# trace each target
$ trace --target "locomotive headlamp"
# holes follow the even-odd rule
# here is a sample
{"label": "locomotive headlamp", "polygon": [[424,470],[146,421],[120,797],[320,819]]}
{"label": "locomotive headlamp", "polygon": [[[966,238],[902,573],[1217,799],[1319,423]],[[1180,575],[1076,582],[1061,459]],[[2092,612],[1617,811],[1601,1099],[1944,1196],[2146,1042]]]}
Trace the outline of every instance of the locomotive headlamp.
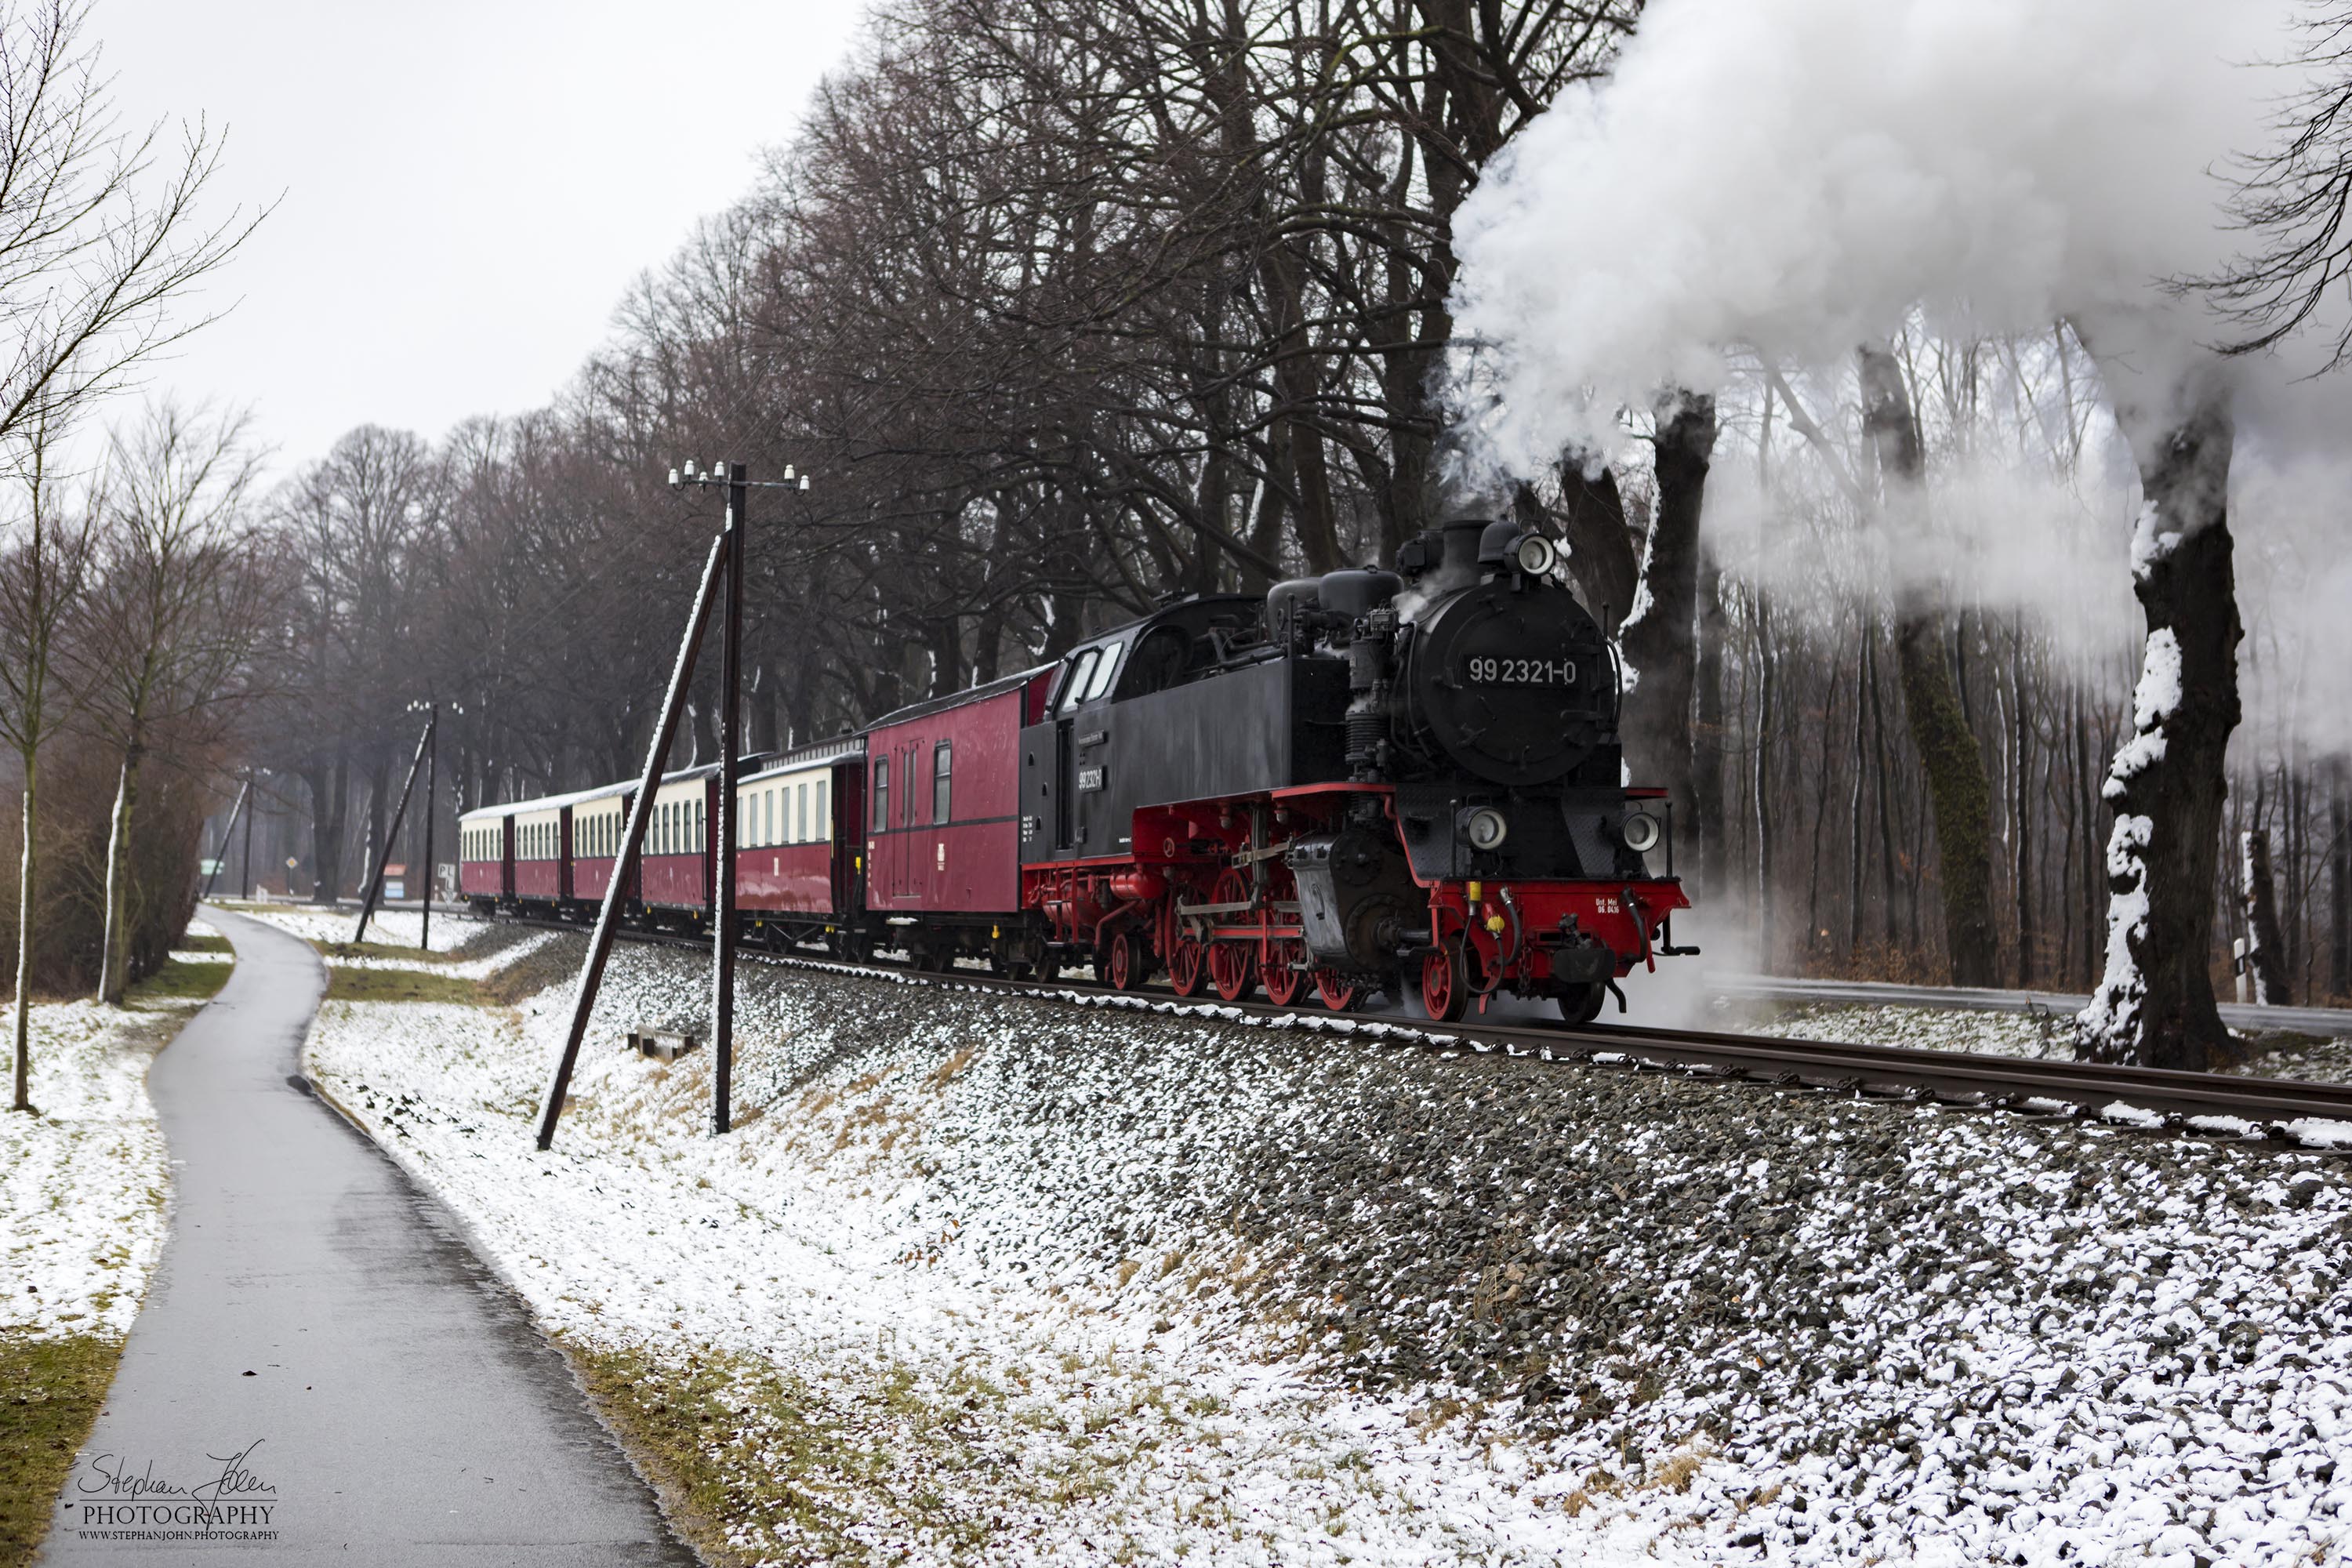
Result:
{"label": "locomotive headlamp", "polygon": [[1658,844],[1663,833],[1658,820],[1645,813],[1635,812],[1627,816],[1622,826],[1621,836],[1625,846],[1636,853],[1645,853]]}
{"label": "locomotive headlamp", "polygon": [[1542,535],[1530,533],[1520,537],[1514,550],[1515,563],[1520,572],[1530,576],[1543,576],[1551,573],[1559,559],[1559,552],[1553,542]]}
{"label": "locomotive headlamp", "polygon": [[1475,850],[1490,851],[1498,848],[1508,837],[1508,825],[1503,815],[1492,807],[1480,807],[1470,813],[1464,821],[1463,832],[1465,840]]}

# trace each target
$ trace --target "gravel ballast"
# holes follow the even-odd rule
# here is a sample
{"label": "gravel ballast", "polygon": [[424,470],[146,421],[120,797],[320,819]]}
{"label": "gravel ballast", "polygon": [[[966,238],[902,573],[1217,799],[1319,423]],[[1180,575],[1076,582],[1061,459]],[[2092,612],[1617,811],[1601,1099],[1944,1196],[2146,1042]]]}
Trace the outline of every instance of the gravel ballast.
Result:
{"label": "gravel ballast", "polygon": [[[698,1022],[709,962],[687,952],[620,951],[555,1156],[526,1158],[530,1104],[568,1010],[561,986],[509,1015],[478,1009],[330,1005],[312,1041],[321,1080],[460,1209],[551,1328],[639,1346],[675,1332],[824,1384],[869,1363],[886,1324],[898,1362],[943,1387],[962,1350],[1039,1361],[1035,1397],[1086,1403],[1082,1376],[1042,1368],[1055,1344],[1086,1361],[1108,1350],[1173,1386],[1213,1385],[1227,1414],[1176,1417],[1168,1442],[1238,1420],[1240,1445],[1205,1471],[1137,1445],[1123,1479],[1068,1510],[1139,1551],[1419,1561],[1845,1561],[2289,1563],[2326,1560],[2352,1541],[2352,1194],[2340,1156],[1528,1060],[1200,1017],[1074,1007],[748,963],[739,1004],[738,1133],[701,1136],[708,1052],[663,1067],[617,1049],[625,1026]],[[1085,1559],[1077,1532],[1003,1479],[971,1486],[981,1533],[877,1531],[876,1549]],[[866,1300],[741,1278],[744,1256],[847,1258]],[[1351,1448],[1391,1484],[1354,1486],[1282,1467],[1360,1416]],[[1153,1500],[1160,1474],[1246,1491],[1206,1523]],[[619,1192],[625,1165],[654,1236],[600,1222],[580,1183]],[[1034,1313],[993,1341],[955,1313]],[[581,944],[569,937],[530,956],[552,973]],[[744,1549],[791,1554],[782,1528]]]}

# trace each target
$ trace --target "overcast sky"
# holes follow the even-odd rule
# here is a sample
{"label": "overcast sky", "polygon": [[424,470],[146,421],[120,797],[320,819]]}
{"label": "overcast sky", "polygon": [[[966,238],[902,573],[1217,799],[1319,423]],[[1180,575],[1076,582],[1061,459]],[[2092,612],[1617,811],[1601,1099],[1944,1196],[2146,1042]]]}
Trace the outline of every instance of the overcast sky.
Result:
{"label": "overcast sky", "polygon": [[352,426],[378,422],[437,437],[469,414],[516,412],[544,403],[606,333],[613,309],[636,273],[665,259],[698,216],[722,208],[751,186],[761,147],[786,140],[819,77],[845,58],[862,5],[797,0],[470,0],[364,4],[331,0],[97,0],[91,17],[126,121],[204,115],[230,132],[218,211],[283,198],[208,298],[235,309],[155,371],[152,387],[251,405],[281,472],[319,454]]}

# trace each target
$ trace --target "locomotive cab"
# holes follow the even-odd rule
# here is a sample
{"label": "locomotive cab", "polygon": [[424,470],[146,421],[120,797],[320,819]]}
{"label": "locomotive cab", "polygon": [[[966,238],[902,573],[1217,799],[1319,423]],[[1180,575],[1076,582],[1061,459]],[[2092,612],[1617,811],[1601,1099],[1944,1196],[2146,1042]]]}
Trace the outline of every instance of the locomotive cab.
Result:
{"label": "locomotive cab", "polygon": [[[1557,575],[1557,547],[1510,524],[1471,520],[1424,533],[1401,550],[1396,573],[1351,569],[1276,584],[1261,602],[1233,595],[1187,599],[1093,639],[1063,660],[1041,721],[1022,731],[1021,857],[1052,943],[1093,952],[1102,972],[1132,976],[1163,963],[1183,994],[1203,977],[1229,998],[1260,979],[1277,1003],[1295,997],[1307,980],[1334,1005],[1418,970],[1428,1009],[1445,1017],[1501,990],[1557,998],[1570,1018],[1590,1018],[1619,974],[1653,958],[1666,914],[1685,905],[1651,793],[1626,789],[1617,736],[1619,671],[1608,637]],[[1649,863],[1662,847],[1669,862],[1663,877]]]}

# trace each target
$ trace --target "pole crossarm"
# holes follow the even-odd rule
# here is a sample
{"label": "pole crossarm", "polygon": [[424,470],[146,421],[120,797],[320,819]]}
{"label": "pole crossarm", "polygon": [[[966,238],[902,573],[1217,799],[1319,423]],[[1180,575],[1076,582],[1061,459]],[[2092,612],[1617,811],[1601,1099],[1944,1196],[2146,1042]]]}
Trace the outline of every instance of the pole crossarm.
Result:
{"label": "pole crossarm", "polygon": [[553,1066],[538,1124],[536,1148],[550,1149],[612,946],[622,894],[638,867],[642,839],[665,763],[679,724],[699,645],[706,630],[727,558],[728,542],[723,534],[714,540],[674,668],[662,717],[650,744],[642,782],[632,803],[623,837],[604,897],[580,981],[566,1039]]}
{"label": "pole crossarm", "polygon": [[433,734],[434,721],[429,720],[420,737],[398,800],[386,828],[377,860],[351,942],[355,945],[362,941],[379,898],[385,871],[421,764]]}

